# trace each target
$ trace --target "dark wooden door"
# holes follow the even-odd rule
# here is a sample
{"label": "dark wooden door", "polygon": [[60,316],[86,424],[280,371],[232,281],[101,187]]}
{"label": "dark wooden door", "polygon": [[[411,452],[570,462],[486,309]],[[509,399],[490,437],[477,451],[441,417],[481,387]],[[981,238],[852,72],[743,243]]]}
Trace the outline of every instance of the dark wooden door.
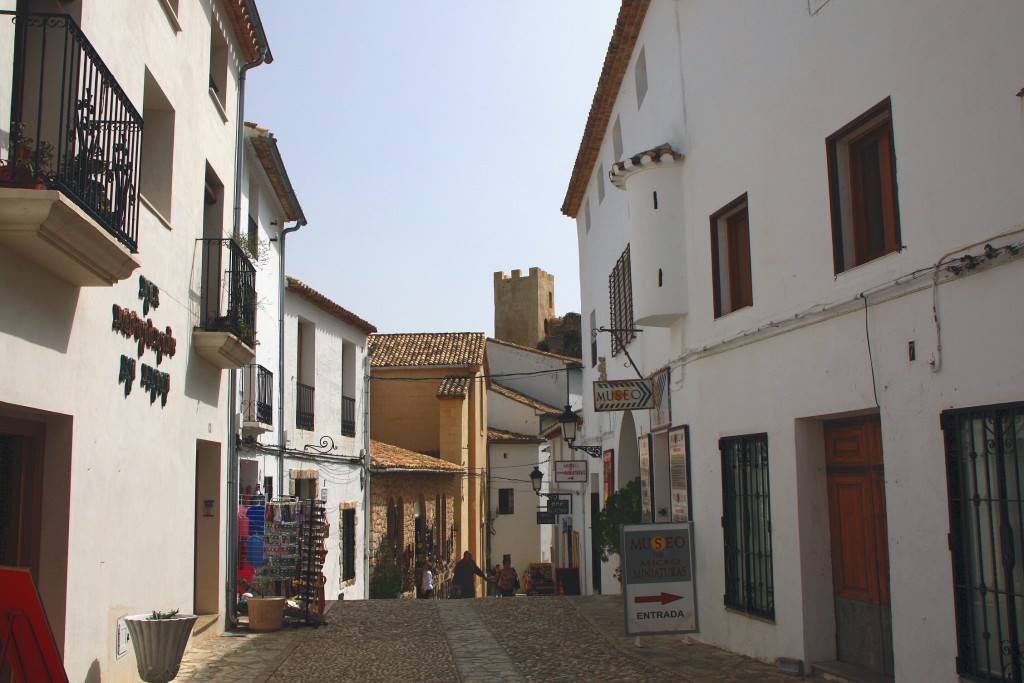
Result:
{"label": "dark wooden door", "polygon": [[892,675],[891,622],[883,457],[880,422],[877,416],[852,421],[834,422],[825,424],[826,460],[832,561],[837,629],[837,655],[840,660],[855,663],[882,674]]}

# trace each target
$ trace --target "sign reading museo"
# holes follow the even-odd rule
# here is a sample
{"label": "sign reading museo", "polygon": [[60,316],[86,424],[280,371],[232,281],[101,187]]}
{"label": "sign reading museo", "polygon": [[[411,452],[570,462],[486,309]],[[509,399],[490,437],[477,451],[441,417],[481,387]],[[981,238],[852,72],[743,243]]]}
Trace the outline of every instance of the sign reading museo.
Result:
{"label": "sign reading museo", "polygon": [[654,391],[650,380],[638,380],[598,381],[593,382],[595,411],[611,411],[655,409]]}
{"label": "sign reading museo", "polygon": [[690,633],[698,631],[693,571],[694,561],[692,522],[677,524],[624,525],[621,538],[625,620],[625,635],[651,635],[673,633]]}

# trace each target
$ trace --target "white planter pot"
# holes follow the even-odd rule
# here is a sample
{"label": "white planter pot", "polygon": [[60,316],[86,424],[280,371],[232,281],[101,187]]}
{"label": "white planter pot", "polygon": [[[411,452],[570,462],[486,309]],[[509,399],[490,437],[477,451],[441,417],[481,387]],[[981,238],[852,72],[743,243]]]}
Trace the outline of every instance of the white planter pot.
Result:
{"label": "white planter pot", "polygon": [[197,615],[178,615],[170,619],[150,620],[148,613],[124,617],[136,656],[138,672],[141,680],[150,683],[166,683],[176,677],[185,648],[191,634]]}

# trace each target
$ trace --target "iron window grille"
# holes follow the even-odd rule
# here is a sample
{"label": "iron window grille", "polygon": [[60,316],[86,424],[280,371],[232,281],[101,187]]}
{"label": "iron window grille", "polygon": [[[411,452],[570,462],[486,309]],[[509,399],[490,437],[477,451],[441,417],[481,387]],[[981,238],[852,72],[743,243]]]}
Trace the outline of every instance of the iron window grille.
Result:
{"label": "iron window grille", "polygon": [[255,267],[235,240],[228,238],[204,238],[199,240],[202,246],[202,258],[201,307],[200,328],[204,330],[231,332],[251,348],[255,346],[256,322],[256,308]]}
{"label": "iron window grille", "polygon": [[300,383],[296,383],[296,428],[311,431],[314,429],[314,404],[315,392],[314,387],[306,385]]}
{"label": "iron window grille", "polygon": [[5,167],[11,170],[5,182],[37,183],[61,191],[131,252],[138,252],[138,197],[143,119],[77,23],[68,14],[47,14],[0,11],[0,16],[14,23],[14,42],[10,118],[11,137]]}
{"label": "iron window grille", "polygon": [[273,373],[261,365],[253,363],[249,365],[244,369],[242,377],[243,387],[243,399],[242,403],[243,421],[248,422],[256,422],[269,425],[273,424]]}
{"label": "iron window grille", "polygon": [[630,254],[630,248],[628,245],[619,258],[609,278],[610,324],[612,329],[618,331],[611,335],[611,347],[613,356],[618,355],[629,342],[635,338],[631,281]]}
{"label": "iron window grille", "polygon": [[774,599],[767,433],[723,438],[719,442],[722,459],[723,499],[723,513],[722,522],[724,542],[726,591],[724,601],[726,607],[759,617],[774,620]]}
{"label": "iron window grille", "polygon": [[1024,402],[995,406],[944,411],[940,418],[944,432],[958,654],[956,663],[958,674],[977,680],[1014,682],[1024,680],[1021,633],[1024,622],[1024,541]]}
{"label": "iron window grille", "polygon": [[356,544],[355,509],[343,509],[341,517],[342,555],[342,580],[350,580],[356,578]]}
{"label": "iron window grille", "polygon": [[355,436],[355,399],[353,398],[342,396],[342,412],[341,433],[345,436]]}

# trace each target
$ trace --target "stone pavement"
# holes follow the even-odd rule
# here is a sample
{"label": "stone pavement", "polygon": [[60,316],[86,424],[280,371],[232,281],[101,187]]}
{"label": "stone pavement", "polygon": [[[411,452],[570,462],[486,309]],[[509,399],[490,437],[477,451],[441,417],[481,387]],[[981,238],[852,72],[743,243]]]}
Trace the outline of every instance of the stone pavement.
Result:
{"label": "stone pavement", "polygon": [[532,681],[547,683],[582,681],[736,682],[745,681],[792,683],[795,678],[779,673],[774,667],[695,642],[684,636],[624,637],[622,596],[520,597],[511,599],[441,600],[375,600],[334,602],[326,616],[327,623],[319,628],[291,627],[272,633],[238,633],[209,638],[193,646],[185,656],[177,681],[228,683],[322,683],[342,681],[427,681],[471,683],[498,681]]}

